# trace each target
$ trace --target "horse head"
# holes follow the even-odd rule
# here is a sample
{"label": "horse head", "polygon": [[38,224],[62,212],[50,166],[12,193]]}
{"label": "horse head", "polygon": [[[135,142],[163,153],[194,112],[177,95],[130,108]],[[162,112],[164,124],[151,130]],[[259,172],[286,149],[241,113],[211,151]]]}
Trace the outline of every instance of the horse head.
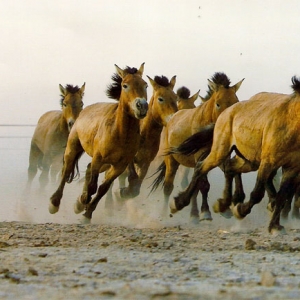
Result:
{"label": "horse head", "polygon": [[143,73],[144,69],[144,62],[138,70],[134,68],[130,68],[128,67],[124,70],[115,65],[118,74],[121,79],[119,89],[119,101],[121,106],[128,111],[128,113],[138,119],[143,119],[146,115],[148,110],[147,95],[147,84],[142,78]]}
{"label": "horse head", "polygon": [[239,100],[236,94],[240,87],[244,79],[243,79],[234,85],[230,87],[230,81],[226,74],[222,73],[215,73],[211,80],[208,78],[208,85],[209,89],[208,94],[205,98],[209,100],[208,102],[213,103],[214,107],[213,106],[214,114],[213,112],[214,118],[214,122],[220,114],[228,107],[240,101]]}
{"label": "horse head", "polygon": [[168,77],[162,76],[154,76],[154,80],[148,76],[147,76],[153,88],[153,95],[150,102],[151,109],[151,113],[153,118],[158,124],[162,126],[166,126],[166,125],[175,112],[178,110],[177,105],[178,95],[173,91],[176,81],[176,76],[173,76],[169,82]]}
{"label": "horse head", "polygon": [[61,103],[63,119],[64,119],[68,127],[68,131],[70,131],[75,121],[79,115],[79,114],[83,108],[83,103],[82,99],[84,94],[85,87],[85,83],[84,83],[81,88],[67,84],[65,88],[60,84],[59,83],[59,88],[61,92]]}
{"label": "horse head", "polygon": [[195,102],[198,98],[200,90],[192,96],[190,98],[190,90],[187,88],[183,86],[177,90],[178,100],[177,102],[178,110],[185,109],[189,109],[194,108],[196,107]]}

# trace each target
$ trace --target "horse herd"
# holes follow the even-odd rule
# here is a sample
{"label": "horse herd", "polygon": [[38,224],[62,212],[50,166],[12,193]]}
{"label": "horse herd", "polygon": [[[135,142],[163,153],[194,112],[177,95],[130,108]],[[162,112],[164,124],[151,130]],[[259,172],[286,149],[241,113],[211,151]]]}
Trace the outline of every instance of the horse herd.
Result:
{"label": "horse herd", "polygon": [[[116,193],[118,197],[125,199],[138,196],[151,162],[163,151],[162,162],[157,171],[158,175],[152,185],[152,192],[163,182],[164,202],[164,212],[175,213],[191,203],[191,217],[195,220],[212,220],[208,202],[208,194],[210,186],[207,176],[208,172],[216,167],[220,167],[224,173],[225,185],[222,198],[213,205],[213,210],[228,218],[233,214],[238,218],[243,218],[250,213],[253,206],[261,201],[266,190],[269,198],[268,208],[273,212],[269,225],[269,233],[285,232],[279,221],[282,209],[287,216],[293,196],[295,197],[294,216],[299,217],[298,187],[300,167],[300,121],[300,81],[295,75],[292,79],[292,95],[262,92],[245,101],[240,102],[236,94],[244,79],[232,86],[226,74],[216,72],[208,82],[208,93],[199,106],[193,104],[199,95],[199,91],[191,97],[188,89],[183,87],[174,92],[176,76],[172,77],[170,81],[164,76],[147,77],[153,89],[152,96],[148,104],[147,97],[147,83],[142,77],[144,70],[144,63],[139,69],[127,67],[123,70],[116,65],[116,72],[111,76],[112,82],[107,88],[106,95],[117,102],[99,102],[83,108],[83,101],[85,86],[59,85],[61,93],[61,111],[49,111],[40,117],[31,142],[29,161],[27,187],[29,189],[38,169],[42,169],[39,180],[42,187],[48,183],[49,172],[52,181],[56,181],[57,174],[61,171],[60,182],[57,189],[50,199],[49,212],[53,214],[59,210],[65,184],[72,182],[78,173],[78,161],[84,152],[92,158],[86,169],[82,193],[76,201],[74,208],[75,213],[83,212],[83,222],[89,223],[101,198],[107,193],[107,201],[112,201],[111,187],[114,180],[119,177],[120,188]],[[175,175],[180,165],[195,169],[191,181],[186,183],[186,188],[173,199],[169,199],[174,187]],[[241,173],[257,171],[256,183],[248,201],[244,202],[245,197]],[[282,172],[281,182],[278,191],[274,188],[273,179],[280,168]],[[197,204],[197,196],[200,190],[202,197],[202,203],[200,216]],[[101,172],[105,173],[103,181],[98,187],[98,177]],[[235,180],[235,190],[233,194],[233,180]]]}

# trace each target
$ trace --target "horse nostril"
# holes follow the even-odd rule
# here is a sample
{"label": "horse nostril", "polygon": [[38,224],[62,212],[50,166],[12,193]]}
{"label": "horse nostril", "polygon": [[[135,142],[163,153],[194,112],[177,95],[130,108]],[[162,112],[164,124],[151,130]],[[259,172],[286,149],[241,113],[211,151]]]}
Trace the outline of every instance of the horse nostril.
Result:
{"label": "horse nostril", "polygon": [[72,126],[74,125],[74,121],[70,121],[69,120],[68,125],[69,130],[71,130]]}

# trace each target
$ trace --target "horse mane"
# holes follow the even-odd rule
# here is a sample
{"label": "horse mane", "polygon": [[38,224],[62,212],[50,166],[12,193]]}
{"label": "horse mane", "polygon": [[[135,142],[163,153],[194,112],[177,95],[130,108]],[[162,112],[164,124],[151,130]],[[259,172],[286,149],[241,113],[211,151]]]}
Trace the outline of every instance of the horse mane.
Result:
{"label": "horse mane", "polygon": [[163,87],[168,87],[170,83],[168,78],[162,75],[163,76],[156,76],[154,77],[154,81],[158,84]]}
{"label": "horse mane", "polygon": [[293,76],[291,80],[292,81],[292,85],[291,86],[294,91],[294,93],[296,93],[300,94],[300,79],[299,79],[295,76]]}
{"label": "horse mane", "polygon": [[[225,73],[221,72],[217,72],[211,77],[211,81],[218,85],[222,85],[223,87],[228,89],[230,86],[231,81],[230,80]],[[207,95],[203,98],[206,100],[210,99],[213,93],[213,91],[208,84],[208,88]]]}
{"label": "horse mane", "polygon": [[[122,78],[116,73],[114,73],[111,77],[112,83],[108,85],[106,91],[106,95],[109,97],[107,98],[113,99],[119,101],[121,93],[122,87],[121,89]],[[137,73],[138,70],[135,68],[134,67],[132,68],[128,66],[125,66],[127,67],[123,70],[128,74],[133,74]]]}
{"label": "horse mane", "polygon": [[190,95],[190,90],[187,88],[183,86],[184,87],[182,87],[177,90],[177,94],[179,97],[180,98],[185,100],[189,99]]}
{"label": "horse mane", "polygon": [[[77,85],[75,86],[68,84],[66,84],[65,89],[68,93],[74,94],[78,92],[80,89]],[[65,95],[61,94],[60,97],[61,95],[60,105],[62,106],[63,104],[63,100],[64,102]]]}

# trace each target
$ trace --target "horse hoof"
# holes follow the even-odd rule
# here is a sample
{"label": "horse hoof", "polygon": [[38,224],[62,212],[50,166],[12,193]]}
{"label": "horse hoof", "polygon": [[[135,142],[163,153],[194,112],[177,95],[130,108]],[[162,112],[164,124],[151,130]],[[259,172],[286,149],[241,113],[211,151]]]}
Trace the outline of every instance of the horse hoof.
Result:
{"label": "horse hoof", "polygon": [[210,212],[208,211],[204,211],[206,212],[201,212],[200,215],[200,221],[212,221],[212,217]]}
{"label": "horse hoof", "polygon": [[241,204],[236,204],[238,205],[233,206],[232,211],[233,215],[238,219],[242,219],[245,217],[241,216],[241,214],[239,212],[239,205]]}
{"label": "horse hoof", "polygon": [[176,207],[175,201],[173,198],[171,201],[170,199],[169,205],[171,213],[172,214],[174,214],[179,211],[178,210]]}
{"label": "horse hoof", "polygon": [[90,224],[91,223],[91,219],[86,217],[83,215],[81,219],[81,224]]}
{"label": "horse hoof", "polygon": [[199,216],[190,216],[190,223],[195,225],[199,224],[200,220],[199,222]]}
{"label": "horse hoof", "polygon": [[79,199],[78,198],[74,205],[74,210],[75,214],[79,214],[80,213],[84,210],[85,206],[81,203]]}
{"label": "horse hoof", "polygon": [[278,228],[273,227],[272,229],[271,227],[270,233],[274,236],[282,235],[286,235],[287,234],[285,229],[284,227],[280,225]]}
{"label": "horse hoof", "polygon": [[54,214],[58,212],[59,208],[60,207],[55,206],[50,202],[48,209],[50,214]]}
{"label": "horse hoof", "polygon": [[213,205],[213,211],[216,213],[220,213],[220,205],[219,201],[216,201]]}
{"label": "horse hoof", "polygon": [[230,219],[233,215],[232,211],[230,210],[232,209],[227,209],[226,211],[222,212],[220,212],[220,215],[225,218],[228,219]]}

